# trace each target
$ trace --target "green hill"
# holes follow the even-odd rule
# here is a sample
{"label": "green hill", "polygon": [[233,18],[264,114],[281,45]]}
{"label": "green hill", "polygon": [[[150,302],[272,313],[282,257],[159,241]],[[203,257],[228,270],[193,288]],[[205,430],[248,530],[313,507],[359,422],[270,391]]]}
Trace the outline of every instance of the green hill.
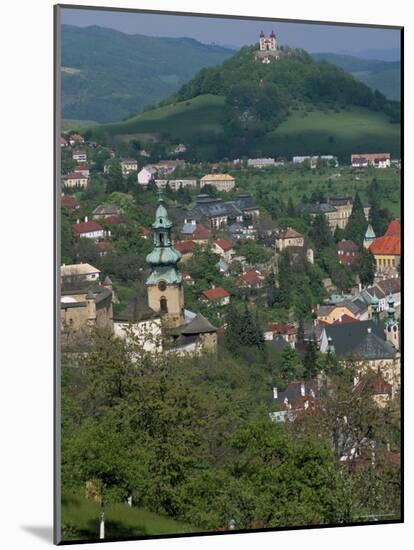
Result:
{"label": "green hill", "polygon": [[329,53],[316,53],[311,56],[317,60],[325,60],[334,64],[352,74],[354,77],[368,85],[373,90],[377,89],[389,99],[400,101],[401,95],[401,86],[400,61],[386,61],[371,59],[362,59],[354,56]]}
{"label": "green hill", "polygon": [[111,29],[92,26],[83,28],[67,25],[62,25],[61,39],[62,117],[66,119],[81,120],[93,120],[99,122],[119,121],[132,113],[140,112],[150,104],[156,104],[162,99],[171,95],[202,68],[219,64],[235,51],[215,45],[206,45],[189,38],[170,38],[130,35]]}
{"label": "green hill", "polygon": [[119,123],[103,125],[87,130],[90,135],[110,143],[136,140],[141,143],[153,141],[166,144],[184,142],[188,147],[187,159],[192,160],[214,160],[264,154],[273,156],[316,153],[337,155],[343,160],[348,159],[351,152],[362,151],[386,150],[399,157],[399,104],[388,100],[379,92],[374,92],[340,68],[325,61],[317,62],[304,51],[285,50],[282,58],[268,65],[255,62],[253,48],[244,48],[219,67],[203,69],[191,80],[158,107]]}

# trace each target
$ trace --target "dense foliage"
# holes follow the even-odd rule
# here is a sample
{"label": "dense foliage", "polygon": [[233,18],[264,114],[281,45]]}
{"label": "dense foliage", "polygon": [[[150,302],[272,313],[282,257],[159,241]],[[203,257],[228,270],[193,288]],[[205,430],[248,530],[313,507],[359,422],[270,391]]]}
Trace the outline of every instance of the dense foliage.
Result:
{"label": "dense foliage", "polygon": [[[132,338],[128,343],[105,332],[96,332],[87,355],[64,354],[62,388],[62,478],[64,494],[83,494],[87,482],[93,482],[104,505],[123,501],[131,495],[134,504],[188,523],[199,530],[228,529],[231,522],[238,528],[317,524],[358,520],[362,512],[374,514],[389,512],[398,517],[398,472],[389,468],[379,458],[375,471],[368,470],[363,480],[366,488],[370,475],[375,476],[372,501],[362,500],[361,478],[339,466],[337,457],[349,451],[349,444],[365,445],[366,437],[375,438],[379,445],[394,444],[393,435],[399,430],[390,410],[378,410],[368,394],[351,400],[352,376],[340,376],[331,389],[320,414],[314,419],[306,417],[292,425],[272,423],[267,417],[271,383],[278,375],[278,367],[265,359],[260,349],[252,356],[235,358],[223,351],[220,355],[187,359],[164,355],[147,355]],[[309,351],[304,367],[309,371],[316,357]],[[341,429],[336,420],[346,416],[348,420]],[[295,360],[284,353],[284,362]]]}

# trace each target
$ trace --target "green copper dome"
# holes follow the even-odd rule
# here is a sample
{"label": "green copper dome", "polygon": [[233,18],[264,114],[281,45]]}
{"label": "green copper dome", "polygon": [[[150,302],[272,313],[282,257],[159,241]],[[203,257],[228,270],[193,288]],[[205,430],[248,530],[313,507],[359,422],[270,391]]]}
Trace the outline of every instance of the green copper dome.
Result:
{"label": "green copper dome", "polygon": [[150,252],[146,258],[146,262],[151,266],[156,266],[158,265],[162,266],[175,265],[180,261],[181,257],[181,253],[173,248],[171,245],[167,247],[157,247]]}
{"label": "green copper dome", "polygon": [[376,306],[379,304],[379,300],[375,294],[373,295],[372,296],[371,301],[371,305]]}

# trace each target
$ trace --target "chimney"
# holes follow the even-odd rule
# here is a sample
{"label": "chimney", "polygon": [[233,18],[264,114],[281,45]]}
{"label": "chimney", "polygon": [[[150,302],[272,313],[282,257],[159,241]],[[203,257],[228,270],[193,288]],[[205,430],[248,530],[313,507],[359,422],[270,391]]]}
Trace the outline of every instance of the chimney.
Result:
{"label": "chimney", "polygon": [[278,392],[277,387],[274,387],[273,390],[273,398],[276,399],[277,399],[278,395]]}
{"label": "chimney", "polygon": [[303,381],[301,384],[300,392],[301,390],[301,396],[304,397],[305,395],[305,385]]}
{"label": "chimney", "polygon": [[80,219],[78,218],[76,222],[78,225],[80,223]]}
{"label": "chimney", "polygon": [[88,218],[89,217],[85,216],[84,221],[87,222],[88,222]]}

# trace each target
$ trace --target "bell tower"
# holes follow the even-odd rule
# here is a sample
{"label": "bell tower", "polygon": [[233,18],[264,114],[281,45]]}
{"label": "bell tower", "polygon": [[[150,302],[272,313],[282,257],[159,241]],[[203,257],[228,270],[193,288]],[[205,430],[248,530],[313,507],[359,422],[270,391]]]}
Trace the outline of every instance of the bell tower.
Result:
{"label": "bell tower", "polygon": [[385,323],[385,339],[392,344],[398,351],[400,347],[400,339],[399,326],[398,322],[395,317],[394,299],[391,293],[390,293],[387,299],[388,307],[388,317]]}
{"label": "bell tower", "polygon": [[161,316],[163,325],[167,328],[176,328],[184,324],[184,297],[181,274],[178,269],[177,265],[181,258],[181,254],[173,248],[171,236],[172,223],[168,216],[167,211],[160,196],[152,229],[154,247],[151,253],[147,255],[146,260],[151,268],[151,273],[146,282],[149,307]]}

